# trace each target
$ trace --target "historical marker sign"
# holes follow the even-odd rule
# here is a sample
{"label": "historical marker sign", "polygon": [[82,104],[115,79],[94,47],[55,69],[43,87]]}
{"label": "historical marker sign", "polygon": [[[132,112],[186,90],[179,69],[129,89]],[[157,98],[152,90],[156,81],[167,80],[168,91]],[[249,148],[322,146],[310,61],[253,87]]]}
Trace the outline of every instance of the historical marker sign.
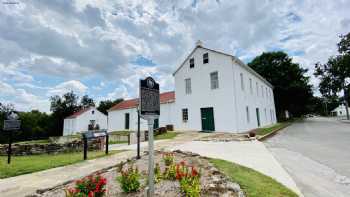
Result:
{"label": "historical marker sign", "polygon": [[22,121],[18,120],[18,115],[16,113],[12,112],[7,116],[7,120],[4,120],[3,130],[6,131],[12,131],[19,130],[20,128],[21,122]]}
{"label": "historical marker sign", "polygon": [[147,77],[146,79],[142,80],[140,80],[140,113],[142,116],[153,115],[157,116],[160,115],[160,107],[159,88],[159,84],[155,82],[153,78],[151,77]]}

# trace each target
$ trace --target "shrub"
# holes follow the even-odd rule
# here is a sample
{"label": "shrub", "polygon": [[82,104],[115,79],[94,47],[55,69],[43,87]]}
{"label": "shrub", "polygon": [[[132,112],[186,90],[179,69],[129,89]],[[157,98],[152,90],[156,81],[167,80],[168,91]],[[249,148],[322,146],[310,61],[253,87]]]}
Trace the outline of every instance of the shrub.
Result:
{"label": "shrub", "polygon": [[140,174],[137,167],[134,170],[134,168],[131,164],[130,167],[124,171],[122,169],[121,174],[121,175],[122,176],[118,177],[118,181],[120,182],[122,190],[126,193],[134,192],[138,190],[140,187],[140,182],[139,180],[141,175]]}
{"label": "shrub", "polygon": [[74,188],[69,188],[71,189],[66,190],[66,196],[69,197],[100,197],[104,196],[106,192],[106,188],[107,180],[103,177],[99,175],[95,176],[90,176],[86,178],[76,181],[76,184]]}
{"label": "shrub", "polygon": [[180,185],[181,191],[186,195],[184,196],[193,197],[199,197],[200,195],[200,174],[197,169],[193,166],[190,167],[186,165],[184,161],[183,161],[176,165],[176,179],[180,181]]}
{"label": "shrub", "polygon": [[175,180],[176,178],[176,168],[175,164],[171,164],[171,165],[166,167],[164,172],[163,174],[163,178],[169,180]]}
{"label": "shrub", "polygon": [[162,157],[163,160],[165,165],[168,166],[172,165],[174,161],[174,154],[172,153],[164,153]]}
{"label": "shrub", "polygon": [[174,125],[166,125],[167,132],[168,131],[174,131]]}
{"label": "shrub", "polygon": [[156,163],[156,165],[154,171],[155,174],[154,179],[155,183],[159,183],[161,181],[162,177],[162,175],[159,163]]}

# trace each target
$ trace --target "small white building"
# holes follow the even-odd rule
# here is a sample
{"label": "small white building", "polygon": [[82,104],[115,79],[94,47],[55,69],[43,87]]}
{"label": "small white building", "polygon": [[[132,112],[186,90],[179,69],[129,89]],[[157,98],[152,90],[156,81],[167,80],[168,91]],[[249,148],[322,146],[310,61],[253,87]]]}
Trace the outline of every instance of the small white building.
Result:
{"label": "small white building", "polygon": [[98,125],[100,129],[107,129],[107,116],[99,111],[94,107],[88,107],[90,108],[83,109],[71,115],[64,119],[64,123],[63,134],[64,136],[69,135],[73,135],[77,133],[80,133],[84,131],[87,131],[90,124],[97,125]]}
{"label": "small white building", "polygon": [[[331,111],[331,115],[334,116],[346,116],[346,106],[343,104],[340,105],[333,110]],[[349,114],[350,112],[350,108],[348,108]]]}
{"label": "small white building", "polygon": [[[162,94],[161,97],[161,103],[159,126],[164,126],[168,124],[173,124],[176,130],[220,131],[231,132],[242,132],[276,123],[275,105],[273,91],[273,86],[266,80],[252,69],[237,58],[231,55],[204,47],[199,42],[173,74],[175,81],[175,94],[171,102],[162,102]],[[137,100],[127,100],[115,106],[109,110],[109,131],[115,131],[127,129],[136,130],[137,126]],[[142,121],[141,128],[147,129],[146,121]],[[121,107],[125,105],[129,107]]]}
{"label": "small white building", "polygon": [[[133,131],[137,130],[137,122],[138,117],[137,115],[138,99],[132,99],[128,100],[125,100],[117,104],[108,110],[108,132],[116,131],[129,130],[133,130]],[[172,112],[174,111],[175,105],[175,94],[173,91],[171,92],[160,93],[160,112],[161,114],[158,120],[155,121],[154,127],[156,128],[168,125],[169,124],[174,124],[173,120],[173,116]],[[147,122],[141,118],[140,121],[140,128],[143,130],[148,129]]]}

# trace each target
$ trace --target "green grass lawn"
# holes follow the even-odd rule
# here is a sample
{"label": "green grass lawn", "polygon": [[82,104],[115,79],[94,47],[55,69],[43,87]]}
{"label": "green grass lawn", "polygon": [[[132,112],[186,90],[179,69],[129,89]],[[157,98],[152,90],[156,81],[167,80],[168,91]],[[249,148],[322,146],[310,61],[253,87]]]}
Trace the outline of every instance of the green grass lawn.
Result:
{"label": "green grass lawn", "polygon": [[237,182],[245,193],[247,197],[296,197],[299,196],[288,188],[273,179],[254,170],[240,165],[223,160],[217,159],[208,159],[212,164],[222,172],[228,176],[232,181]]}
{"label": "green grass lawn", "polygon": [[125,144],[126,143],[127,145],[128,141],[109,141],[110,146],[112,144]]}
{"label": "green grass lawn", "polygon": [[172,139],[174,138],[180,133],[175,132],[171,132],[169,131],[166,133],[155,136],[155,140]]}
{"label": "green grass lawn", "polygon": [[[75,152],[73,153],[63,153],[54,155],[52,154],[37,155],[25,156],[13,156],[11,159],[11,163],[9,166],[7,163],[7,156],[0,156],[0,179],[35,172],[66,165],[77,163],[83,161],[83,152]],[[88,159],[93,159],[101,157],[106,156],[104,151],[88,151]],[[115,154],[122,151],[109,151],[109,155]]]}
{"label": "green grass lawn", "polygon": [[260,135],[262,136],[272,132],[276,130],[276,129],[280,129],[285,127],[289,125],[292,122],[288,121],[284,121],[286,122],[280,122],[273,125],[269,127],[259,128],[257,129],[257,133],[255,134]]}
{"label": "green grass lawn", "polygon": [[18,142],[14,142],[14,144],[48,144],[49,142],[49,140],[47,139],[44,139],[40,140],[36,140],[26,141]]}

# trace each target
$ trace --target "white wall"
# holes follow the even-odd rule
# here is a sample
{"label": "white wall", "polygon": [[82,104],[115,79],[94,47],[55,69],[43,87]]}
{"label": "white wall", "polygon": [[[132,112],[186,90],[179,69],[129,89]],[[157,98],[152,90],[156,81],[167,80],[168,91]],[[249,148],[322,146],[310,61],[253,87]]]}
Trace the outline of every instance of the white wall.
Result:
{"label": "white wall", "polygon": [[[185,130],[202,130],[200,108],[213,107],[214,111],[214,118],[215,130],[220,131],[231,131],[236,130],[237,126],[236,127],[235,111],[234,106],[235,98],[233,94],[233,83],[231,61],[231,57],[217,53],[213,53],[202,48],[198,48],[190,58],[194,57],[195,61],[194,69],[189,67],[189,59],[185,62],[183,67],[175,73],[175,92],[176,98],[175,125],[176,129]],[[210,73],[216,71],[218,72],[219,82],[219,88],[212,90],[210,85]],[[192,94],[186,94],[185,89],[185,78],[191,78],[191,84]],[[188,121],[183,123],[182,119],[182,108],[188,108]],[[203,65],[203,60],[202,56],[205,52],[209,52],[209,63]]]}
{"label": "white wall", "polygon": [[[131,109],[116,110],[108,112],[108,130],[109,132],[116,131],[120,131],[125,130],[125,113],[129,113],[130,119],[129,117],[130,123],[129,122],[130,129],[128,130],[136,131],[137,129],[137,109],[135,108],[129,108]],[[173,103],[164,103],[160,104],[160,108],[159,125],[161,127],[165,126],[168,124],[174,124],[173,121],[172,116],[174,113],[175,103],[171,102]],[[141,122],[140,127],[141,130],[148,130],[147,121],[141,118]]]}
{"label": "white wall", "polygon": [[[107,129],[107,116],[100,112],[95,108],[90,108],[89,110],[85,112],[74,118],[64,120],[64,131],[63,135],[71,135],[76,133],[79,132],[87,131],[88,129],[88,125],[90,124],[90,120],[95,120],[95,125],[99,123],[100,129]],[[94,113],[91,112],[94,111]]]}
{"label": "white wall", "polygon": [[[233,59],[232,56],[214,52],[203,48],[197,48],[193,54],[175,74],[175,89],[176,99],[175,122],[175,128],[182,130],[202,130],[200,108],[209,107],[214,107],[214,119],[216,131],[238,132],[248,131],[257,127],[256,108],[259,108],[260,114],[260,122],[262,127],[276,122],[275,108],[272,89],[262,80],[250,72]],[[219,82],[219,88],[212,90],[210,86],[210,73],[218,70]],[[185,78],[191,78],[191,84],[192,94],[185,94]],[[188,108],[188,122],[182,122],[182,108]],[[209,52],[209,63],[203,65],[203,54]],[[194,68],[190,68],[189,61],[193,56],[195,60],[195,64]],[[241,89],[240,73],[243,73],[244,85],[244,90]],[[248,106],[249,112],[249,122],[247,121],[246,106]],[[250,90],[249,77],[252,79],[252,94]],[[259,91],[259,95],[256,94],[256,82],[258,82]],[[263,87],[264,96],[262,96],[261,84]],[[266,96],[266,90],[269,92]]]}
{"label": "white wall", "polygon": [[[247,131],[258,127],[258,124],[256,112],[256,108],[259,108],[260,120],[260,127],[263,127],[272,124],[276,123],[275,107],[274,102],[273,89],[269,85],[252,73],[250,72],[240,64],[233,60],[234,77],[236,82],[235,94],[237,99],[237,121],[241,124],[238,124],[238,132]],[[241,82],[241,72],[243,75],[243,80],[244,88],[242,91]],[[248,121],[246,109],[247,105],[249,112],[249,121]],[[252,87],[250,87],[250,78],[252,82]]]}

